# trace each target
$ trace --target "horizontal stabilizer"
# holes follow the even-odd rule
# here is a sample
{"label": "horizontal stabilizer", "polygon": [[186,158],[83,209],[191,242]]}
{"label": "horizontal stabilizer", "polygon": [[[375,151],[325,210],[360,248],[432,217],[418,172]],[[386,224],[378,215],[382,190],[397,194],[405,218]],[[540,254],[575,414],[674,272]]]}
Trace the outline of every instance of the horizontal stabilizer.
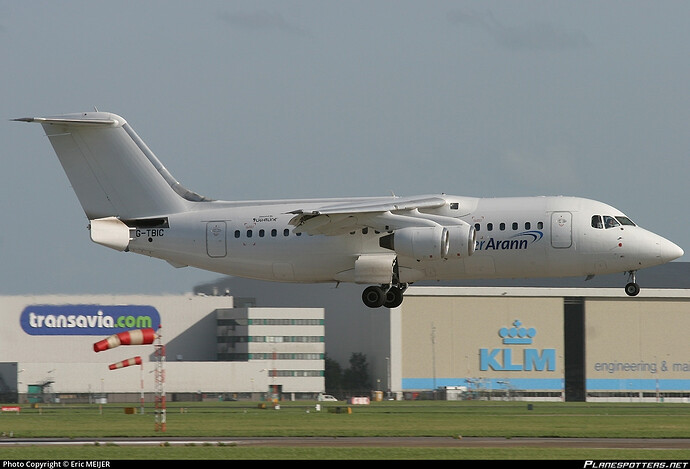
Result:
{"label": "horizontal stabilizer", "polygon": [[92,119],[64,118],[36,117],[27,117],[23,118],[12,119],[15,121],[26,122],[35,122],[43,124],[66,124],[70,125],[101,126],[117,126],[123,124],[124,121],[121,122],[116,119],[98,119],[90,118]]}

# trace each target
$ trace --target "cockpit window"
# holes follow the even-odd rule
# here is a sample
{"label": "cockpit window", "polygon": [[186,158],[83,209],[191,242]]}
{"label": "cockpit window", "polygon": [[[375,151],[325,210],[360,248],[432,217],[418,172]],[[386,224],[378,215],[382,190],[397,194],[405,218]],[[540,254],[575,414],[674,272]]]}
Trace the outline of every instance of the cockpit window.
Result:
{"label": "cockpit window", "polygon": [[604,224],[605,228],[612,228],[620,225],[620,223],[614,217],[610,216],[604,215],[603,220],[604,218]]}
{"label": "cockpit window", "polygon": [[636,226],[634,222],[627,217],[623,216],[616,216],[616,218],[620,223],[621,225]]}
{"label": "cockpit window", "polygon": [[622,226],[637,226],[628,217],[622,216],[597,215],[593,215],[591,219],[591,227],[598,229],[607,229]]}

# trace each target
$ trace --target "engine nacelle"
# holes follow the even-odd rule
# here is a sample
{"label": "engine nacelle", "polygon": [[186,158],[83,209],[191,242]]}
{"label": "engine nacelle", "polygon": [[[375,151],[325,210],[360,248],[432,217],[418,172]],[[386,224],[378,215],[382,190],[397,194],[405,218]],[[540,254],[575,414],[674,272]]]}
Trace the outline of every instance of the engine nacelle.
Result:
{"label": "engine nacelle", "polygon": [[436,260],[448,257],[448,254],[450,245],[448,228],[440,226],[434,226],[430,227],[411,227],[398,229],[392,234],[381,237],[379,243],[381,247],[393,250],[400,256],[410,257],[420,261],[423,260]]}
{"label": "engine nacelle", "polygon": [[468,224],[464,224],[462,225],[455,225],[446,227],[449,233],[449,245],[448,258],[463,258],[471,255],[475,252],[476,232],[474,227]]}
{"label": "engine nacelle", "polygon": [[432,260],[467,257],[473,254],[475,249],[476,235],[475,228],[467,223],[460,225],[429,227],[412,227],[400,229],[391,234],[381,237],[379,243],[381,247],[395,251],[398,255],[413,258],[417,260]]}

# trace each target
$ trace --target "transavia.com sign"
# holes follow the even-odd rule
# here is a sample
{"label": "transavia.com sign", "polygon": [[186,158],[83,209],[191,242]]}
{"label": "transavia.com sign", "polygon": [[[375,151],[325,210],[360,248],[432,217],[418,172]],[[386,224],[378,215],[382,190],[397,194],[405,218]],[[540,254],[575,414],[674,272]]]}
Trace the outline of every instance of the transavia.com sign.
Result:
{"label": "transavia.com sign", "polygon": [[153,306],[139,305],[32,305],[27,307],[21,312],[20,323],[22,328],[27,334],[34,335],[108,335],[135,329],[151,328],[157,331],[160,326],[160,315]]}

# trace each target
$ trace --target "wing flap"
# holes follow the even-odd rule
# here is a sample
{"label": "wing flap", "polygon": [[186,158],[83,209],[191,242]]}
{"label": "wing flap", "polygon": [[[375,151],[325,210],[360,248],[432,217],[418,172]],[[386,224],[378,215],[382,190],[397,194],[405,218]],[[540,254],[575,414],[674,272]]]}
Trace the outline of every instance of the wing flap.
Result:
{"label": "wing flap", "polygon": [[295,232],[299,233],[329,235],[339,235],[365,228],[369,228],[382,232],[388,232],[407,227],[432,226],[444,225],[448,226],[465,224],[465,222],[457,218],[420,212],[420,209],[432,209],[444,206],[447,202],[443,197],[437,196],[397,198],[380,202],[351,203],[331,205],[309,210],[296,210],[289,212],[295,216],[290,220],[290,224],[296,227]]}
{"label": "wing flap", "polygon": [[316,210],[305,212],[298,210],[289,212],[297,215],[301,214],[308,215],[325,215],[336,214],[359,213],[413,210],[411,209],[436,208],[441,207],[446,204],[446,200],[441,197],[432,196],[430,197],[424,197],[396,198],[386,202],[371,202],[355,203],[339,204],[322,207]]}
{"label": "wing flap", "polygon": [[422,214],[417,210],[441,207],[447,203],[444,198],[436,196],[423,197],[395,198],[384,201],[369,201],[358,203],[351,203],[330,205],[309,210],[298,209],[288,213],[295,215],[289,223],[296,227],[295,232],[311,234],[336,235],[342,234],[367,227],[380,231],[388,231],[407,226],[425,226],[430,223],[427,217]]}

